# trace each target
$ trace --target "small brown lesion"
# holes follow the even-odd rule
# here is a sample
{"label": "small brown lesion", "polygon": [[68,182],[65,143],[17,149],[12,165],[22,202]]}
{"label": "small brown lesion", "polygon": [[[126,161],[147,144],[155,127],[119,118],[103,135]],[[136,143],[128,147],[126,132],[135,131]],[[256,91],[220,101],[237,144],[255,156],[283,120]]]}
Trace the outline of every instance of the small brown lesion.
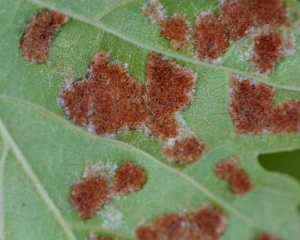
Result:
{"label": "small brown lesion", "polygon": [[300,101],[291,100],[275,105],[274,100],[276,93],[273,88],[260,83],[257,83],[249,79],[241,79],[237,77],[233,77],[231,81],[231,90],[230,113],[233,120],[235,131],[239,134],[254,134],[277,133],[285,133],[300,132]]}
{"label": "small brown lesion", "polygon": [[221,162],[216,163],[215,168],[215,172],[220,179],[230,180],[230,189],[236,194],[242,195],[247,193],[251,190],[253,186],[252,182],[249,177],[243,170],[240,166],[238,162],[235,158],[229,158],[231,159],[221,161]]}
{"label": "small brown lesion", "polygon": [[138,239],[143,240],[155,240],[168,239],[172,240],[181,239],[197,240],[200,239],[215,240],[219,239],[222,235],[226,227],[227,223],[227,217],[225,213],[221,210],[207,205],[203,205],[199,210],[190,212],[186,214],[178,213],[170,213],[164,216],[158,218],[152,222],[146,224],[138,227],[135,232]]}
{"label": "small brown lesion", "polygon": [[258,235],[254,240],[281,240],[280,238],[276,237],[269,233],[262,233]]}
{"label": "small brown lesion", "polygon": [[162,5],[159,0],[147,0],[142,9],[143,14],[149,18],[151,22],[160,26],[161,30],[161,34],[164,38],[169,40],[172,48],[177,50],[186,48],[187,45],[190,38],[190,34],[191,30],[190,31],[189,25],[185,18],[184,14],[176,14],[168,19],[165,15],[165,11]]}
{"label": "small brown lesion", "polygon": [[46,63],[48,59],[49,51],[51,43],[55,37],[58,31],[63,24],[67,23],[68,17],[61,13],[53,11],[44,11],[37,14],[31,19],[29,23],[26,27],[24,31],[23,35],[20,41],[20,47],[21,53],[25,59],[29,62],[34,63]]}

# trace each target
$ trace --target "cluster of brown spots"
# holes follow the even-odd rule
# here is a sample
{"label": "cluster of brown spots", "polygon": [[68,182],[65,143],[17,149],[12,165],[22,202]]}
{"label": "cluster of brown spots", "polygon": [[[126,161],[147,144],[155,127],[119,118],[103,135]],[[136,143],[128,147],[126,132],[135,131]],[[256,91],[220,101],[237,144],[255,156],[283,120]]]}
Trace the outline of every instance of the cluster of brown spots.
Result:
{"label": "cluster of brown spots", "polygon": [[280,240],[280,238],[278,238],[268,233],[263,233],[259,235],[254,239],[257,240]]}
{"label": "cluster of brown spots", "polygon": [[[148,58],[146,64],[146,72],[147,76],[146,89],[133,78],[129,76],[128,72],[118,64],[110,62],[108,53],[104,52],[99,52],[93,59],[90,68],[87,72],[87,76],[74,84],[63,89],[60,94],[62,105],[68,117],[77,124],[82,126],[86,125],[97,134],[115,134],[126,129],[139,129],[146,128],[151,131],[152,135],[158,137],[165,142],[170,138],[180,138],[181,134],[185,131],[175,116],[190,104],[196,79],[196,74],[191,70],[182,66],[155,53],[151,53]],[[198,138],[194,137],[181,140],[179,151],[174,150],[172,155],[180,152],[181,156],[172,156],[172,160],[182,163],[192,162],[198,159],[204,150],[204,145]],[[191,154],[184,157],[183,154]],[[184,151],[183,147],[189,148]],[[190,148],[195,146],[195,150]]]}
{"label": "cluster of brown spots", "polygon": [[228,160],[224,160],[220,162],[215,165],[215,171],[218,177],[222,179],[227,179],[229,180],[231,185],[231,189],[234,193],[242,195],[248,192],[252,189],[252,182],[239,165],[238,161],[236,159],[232,158]]}
{"label": "cluster of brown spots", "polygon": [[175,142],[171,144],[164,147],[163,151],[165,156],[169,159],[179,163],[189,163],[194,161],[205,151],[206,147],[205,143],[200,142],[198,138],[195,136],[191,136],[189,137],[175,140]]}
{"label": "cluster of brown spots", "polygon": [[146,174],[142,168],[128,161],[127,161],[121,165],[116,173],[112,183],[110,183],[108,178],[101,175],[101,172],[95,171],[91,168],[89,168],[84,177],[74,184],[71,191],[70,200],[69,198],[70,203],[76,212],[83,218],[87,219],[93,217],[96,211],[97,211],[108,201],[112,198],[118,196],[123,196],[131,192],[140,190],[146,181]]}
{"label": "cluster of brown spots", "polygon": [[283,133],[296,132],[300,130],[300,101],[290,100],[277,105],[274,104],[273,100],[275,96],[275,92],[272,88],[262,84],[256,83],[248,79],[243,79],[233,78],[231,83],[232,87],[231,101],[230,106],[231,114],[236,132],[240,134],[259,134],[268,132],[277,133]]}
{"label": "cluster of brown spots", "polygon": [[159,0],[148,0],[144,5],[143,9],[143,14],[149,18],[153,23],[160,25],[161,29],[161,33],[164,38],[168,39],[171,43],[171,47],[174,49],[181,49],[185,48],[190,38],[190,29],[187,22],[183,14],[177,14],[170,18],[165,18],[165,12]]}
{"label": "cluster of brown spots", "polygon": [[46,63],[48,58],[48,54],[50,47],[50,45],[60,27],[68,21],[68,17],[60,13],[53,11],[45,11],[40,13],[39,13],[33,17],[25,29],[24,33],[20,41],[20,46],[21,52],[24,58],[28,61],[32,63]]}
{"label": "cluster of brown spots", "polygon": [[[195,36],[194,34],[195,42],[196,54],[199,59],[203,61],[213,62],[220,58],[226,50],[230,42],[234,42],[245,36],[257,26],[267,26],[272,28],[288,24],[286,13],[283,2],[283,0],[275,0],[267,1],[255,0],[251,1],[245,0],[226,0],[220,7],[220,12],[216,15],[209,13],[203,14],[198,17],[195,23]],[[264,58],[268,58],[268,56],[264,56]]]}
{"label": "cluster of brown spots", "polygon": [[187,214],[171,213],[165,216],[157,218],[154,222],[138,227],[136,231],[136,236],[141,240],[160,240],[164,239],[173,240],[187,239],[192,240],[217,240],[221,236],[225,229],[227,220],[227,217],[222,211],[209,206],[204,206],[198,211]]}
{"label": "cluster of brown spots", "polygon": [[283,56],[283,40],[278,32],[273,31],[268,33],[263,33],[259,35],[254,38],[254,50],[253,48],[254,53],[251,60],[254,65],[255,70],[262,73],[267,73],[271,71],[277,62],[279,62]]}
{"label": "cluster of brown spots", "polygon": [[125,194],[139,190],[144,184],[146,181],[146,175],[143,169],[140,167],[128,161],[123,164],[120,167],[117,171],[117,172],[113,180],[114,192],[114,194],[119,195],[125,195]]}

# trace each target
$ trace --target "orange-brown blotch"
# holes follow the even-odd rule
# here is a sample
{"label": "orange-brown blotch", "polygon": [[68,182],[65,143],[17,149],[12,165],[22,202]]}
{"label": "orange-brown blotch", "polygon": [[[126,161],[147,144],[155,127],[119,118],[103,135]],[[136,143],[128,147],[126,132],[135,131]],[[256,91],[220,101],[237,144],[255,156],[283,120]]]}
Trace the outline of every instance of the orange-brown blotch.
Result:
{"label": "orange-brown blotch", "polygon": [[68,17],[63,14],[53,11],[44,11],[37,14],[31,19],[29,23],[26,27],[24,31],[23,35],[20,41],[20,47],[21,53],[25,59],[29,62],[34,63],[47,63],[48,57],[51,42],[52,42],[56,34],[63,24],[64,24],[68,21]]}
{"label": "orange-brown blotch", "polygon": [[174,143],[165,146],[163,150],[164,155],[168,158],[166,159],[168,159],[181,164],[185,164],[193,162],[197,160],[203,153],[206,149],[208,147],[195,136],[188,136],[190,137],[182,138],[178,139],[174,141]]}
{"label": "orange-brown blotch", "polygon": [[160,239],[177,240],[185,239],[194,240],[217,240],[222,235],[224,231],[226,226],[227,216],[222,211],[209,206],[204,206],[198,211],[194,212],[191,214],[187,214],[171,213],[165,216],[157,218],[155,221],[141,226],[136,229],[136,235],[138,239],[143,240],[162,240]]}
{"label": "orange-brown blotch", "polygon": [[281,240],[281,239],[274,236],[268,233],[261,233],[263,234],[259,234],[255,239],[256,240]]}
{"label": "orange-brown blotch", "polygon": [[113,189],[114,195],[122,196],[128,193],[135,191],[137,191],[142,188],[146,181],[146,175],[144,171],[141,167],[134,164],[131,162],[127,161],[124,163],[119,167],[113,180]]}
{"label": "orange-brown blotch", "polygon": [[187,44],[190,37],[190,29],[187,22],[186,22],[185,18],[182,14],[178,14],[170,18],[165,19],[161,24],[161,33],[163,37],[169,40],[170,40],[171,46],[172,48],[177,49],[181,49],[185,48]]}
{"label": "orange-brown blotch", "polygon": [[94,216],[95,212],[99,210],[109,199],[110,193],[108,181],[104,178],[99,176],[93,176],[85,178],[80,180],[75,184],[73,186],[71,191],[70,200],[69,198],[70,203],[74,209],[81,217],[86,219]]}
{"label": "orange-brown blotch", "polygon": [[270,73],[270,71],[274,68],[275,64],[279,62],[283,57],[283,45],[284,43],[282,38],[278,32],[272,31],[273,32],[263,33],[259,35],[254,38],[254,42],[253,55],[251,59],[252,62],[255,70],[261,73]]}
{"label": "orange-brown blotch", "polygon": [[226,179],[230,181],[231,189],[234,193],[241,195],[245,194],[251,190],[253,186],[253,185],[249,177],[245,173],[239,165],[238,161],[236,159],[232,158],[230,159],[221,161],[221,162],[216,163],[215,167],[215,171],[217,175],[220,179]]}
{"label": "orange-brown blotch", "polygon": [[234,77],[231,82],[231,94],[230,111],[234,126],[236,132],[240,134],[259,134],[271,132],[272,133],[283,133],[296,132],[300,131],[300,101],[290,100],[277,105],[274,104],[275,91],[270,87],[253,81],[248,79],[241,79]]}
{"label": "orange-brown blotch", "polygon": [[227,26],[226,24],[220,16],[217,16],[212,13],[207,13],[201,15],[197,17],[195,24],[195,32],[194,37],[195,41],[194,43],[196,51],[196,55],[200,60],[208,62],[214,62],[218,60],[223,54],[226,50],[229,44]]}

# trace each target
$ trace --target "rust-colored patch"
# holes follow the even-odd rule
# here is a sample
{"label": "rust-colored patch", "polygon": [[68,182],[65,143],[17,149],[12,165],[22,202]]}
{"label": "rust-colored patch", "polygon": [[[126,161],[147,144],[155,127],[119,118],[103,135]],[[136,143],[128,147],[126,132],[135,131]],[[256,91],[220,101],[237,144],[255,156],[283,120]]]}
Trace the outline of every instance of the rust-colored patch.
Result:
{"label": "rust-colored patch", "polygon": [[226,0],[221,6],[220,13],[220,17],[224,23],[225,23],[228,30],[228,33],[230,41],[234,42],[245,36],[248,32],[250,32],[255,25],[254,19],[253,17],[253,13],[250,8],[249,3],[252,1],[244,0]]}
{"label": "rust-colored patch", "polygon": [[46,63],[48,58],[48,54],[50,47],[50,45],[60,27],[68,21],[68,17],[63,14],[53,11],[45,11],[37,14],[32,18],[26,28],[22,37],[20,41],[20,49],[23,56],[26,60],[32,63]]}
{"label": "rust-colored patch", "polygon": [[278,32],[273,31],[268,33],[263,33],[259,35],[254,38],[254,46],[252,59],[251,59],[254,65],[255,70],[262,73],[268,73],[272,70],[276,63],[277,63],[282,59],[283,55],[283,40]]}
{"label": "rust-colored patch", "polygon": [[129,76],[125,69],[118,64],[110,63],[108,53],[104,52],[99,52],[93,59],[89,70],[86,77],[73,85],[62,90],[60,94],[62,101],[63,108],[70,119],[81,125],[87,125],[98,134],[112,134],[127,128],[134,129],[141,128],[141,123],[147,118],[143,95],[144,89],[136,80]]}
{"label": "rust-colored patch", "polygon": [[190,30],[188,24],[185,19],[185,18],[182,14],[178,14],[174,16],[163,21],[162,20],[161,27],[161,33],[163,37],[169,40],[170,40],[171,46],[172,48],[177,49],[181,49],[185,48],[187,44],[190,37]]}
{"label": "rust-colored patch", "polygon": [[114,194],[120,196],[124,195],[131,192],[139,190],[144,184],[146,181],[146,175],[143,169],[140,167],[132,163],[132,162],[127,161],[121,165],[117,171],[115,176],[113,180],[113,184]]}
{"label": "rust-colored patch", "polygon": [[176,140],[175,141],[175,142],[171,144],[166,146],[163,150],[164,155],[169,159],[173,161],[178,163],[185,164],[193,162],[197,160],[203,153],[206,149],[206,145],[199,140],[196,136],[192,136],[184,138]]}
{"label": "rust-colored patch", "polygon": [[[147,76],[146,85],[146,89],[133,78],[129,76],[128,72],[121,66],[115,63],[110,63],[108,53],[101,51],[95,55],[86,76],[72,85],[69,85],[61,91],[60,95],[62,107],[71,120],[77,124],[82,126],[86,125],[91,130],[97,134],[103,135],[110,134],[114,134],[127,129],[143,129],[150,132],[153,136],[165,141],[171,138],[180,139],[187,131],[176,115],[190,104],[195,86],[196,74],[189,68],[183,67],[171,60],[166,59],[161,55],[152,52],[147,59],[146,66],[146,72]],[[197,137],[181,141],[177,140],[175,146],[181,147],[179,150],[173,149],[174,153],[172,159],[181,163],[191,162],[197,159],[200,155],[200,148],[204,150],[204,145]],[[177,155],[182,159],[178,160]]]}
{"label": "rust-colored patch", "polygon": [[78,181],[72,188],[70,199],[70,203],[75,210],[81,217],[86,218],[91,218],[95,213],[98,210],[102,207],[109,198],[110,192],[108,183],[106,179],[102,177],[98,176],[90,176],[92,177],[85,178]]}
{"label": "rust-colored patch", "polygon": [[143,14],[149,18],[152,22],[152,23],[160,25],[161,29],[161,35],[165,38],[169,40],[172,48],[177,49],[181,49],[185,48],[190,38],[190,29],[188,23],[185,19],[184,15],[180,14],[176,14],[170,18],[165,18],[165,12],[162,5],[159,0],[148,0],[144,5],[142,9]]}
{"label": "rust-colored patch", "polygon": [[210,206],[203,206],[200,210],[194,213],[193,214],[192,219],[191,221],[196,224],[200,231],[201,235],[200,239],[209,240],[214,240],[219,239],[224,231],[227,223],[227,217],[225,213],[219,209],[214,208]]}
{"label": "rust-colored patch", "polygon": [[209,62],[213,62],[217,61],[224,53],[228,46],[228,33],[226,24],[220,16],[217,16],[212,13],[207,13],[201,15],[197,17],[195,24],[195,33],[194,37],[195,39],[194,45],[195,43],[196,54],[199,59],[203,61]]}
{"label": "rust-colored patch", "polygon": [[275,92],[272,88],[262,84],[256,83],[248,79],[243,79],[233,78],[232,83],[232,90],[230,108],[235,130],[240,134],[258,134],[270,132],[275,133],[283,133],[296,132],[300,130],[300,101],[290,100],[276,106],[273,102],[275,96]]}
{"label": "rust-colored patch", "polygon": [[177,240],[185,239],[194,240],[217,240],[222,234],[226,226],[227,217],[222,211],[208,206],[204,206],[198,212],[194,212],[190,215],[187,214],[171,213],[165,216],[157,218],[154,222],[138,227],[136,231],[136,236],[141,240],[162,240],[160,239]]}
{"label": "rust-colored patch", "polygon": [[111,238],[101,237],[90,237],[89,240],[113,240]]}
{"label": "rust-colored patch", "polygon": [[268,233],[263,233],[259,235],[254,239],[257,240],[281,240],[281,239],[274,236]]}
{"label": "rust-colored patch", "polygon": [[216,163],[215,167],[215,171],[218,177],[222,179],[227,179],[229,180],[231,185],[231,189],[234,193],[242,195],[248,192],[252,189],[252,183],[250,179],[245,173],[239,165],[238,161],[236,159],[232,158],[230,159],[221,161],[221,162]]}

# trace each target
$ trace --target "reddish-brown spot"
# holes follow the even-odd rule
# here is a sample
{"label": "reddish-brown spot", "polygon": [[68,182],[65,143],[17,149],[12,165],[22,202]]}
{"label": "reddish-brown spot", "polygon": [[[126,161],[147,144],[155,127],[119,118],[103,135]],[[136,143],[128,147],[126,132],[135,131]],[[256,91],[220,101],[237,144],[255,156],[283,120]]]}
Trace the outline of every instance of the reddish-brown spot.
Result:
{"label": "reddish-brown spot", "polygon": [[[147,59],[146,68],[147,79],[146,84],[146,89],[134,79],[130,77],[127,71],[118,64],[110,62],[108,53],[104,52],[99,52],[93,59],[86,77],[78,81],[74,84],[63,89],[60,94],[62,106],[69,118],[79,125],[86,125],[97,134],[114,134],[126,129],[141,129],[150,130],[151,134],[165,141],[170,138],[179,138],[186,131],[184,127],[177,118],[177,114],[190,104],[195,86],[196,75],[191,69],[183,67],[173,61],[166,59],[161,55],[152,52]],[[176,142],[175,147],[179,147],[178,151],[173,149],[172,159],[184,163],[194,161],[201,155],[204,145],[195,137]]]}
{"label": "reddish-brown spot", "polygon": [[228,36],[226,24],[221,17],[215,15],[211,13],[209,13],[198,16],[195,25],[195,36],[194,34],[195,42],[196,54],[199,59],[203,61],[212,62],[216,61],[216,60],[223,55],[228,46]]}
{"label": "reddish-brown spot", "polygon": [[120,196],[121,196],[134,191],[138,191],[143,186],[146,181],[146,175],[143,169],[140,167],[132,163],[127,161],[121,165],[117,171],[115,176],[113,180],[113,184],[114,194]]}
{"label": "reddish-brown spot", "polygon": [[118,64],[110,63],[108,53],[104,52],[99,52],[93,59],[89,70],[86,77],[72,86],[63,89],[60,95],[61,97],[63,106],[70,119],[75,121],[79,125],[87,124],[98,134],[112,134],[127,128],[133,129],[140,128],[142,122],[147,118],[143,95],[144,89],[136,80],[129,76],[125,69]]}
{"label": "reddish-brown spot", "polygon": [[249,3],[251,1],[245,0],[226,0],[223,4],[222,6],[221,4],[220,16],[226,24],[230,41],[234,42],[245,36],[255,25],[253,16],[253,12],[251,11]]}
{"label": "reddish-brown spot", "polygon": [[20,46],[21,52],[24,58],[28,61],[32,63],[46,63],[48,58],[48,54],[50,47],[50,45],[60,27],[68,21],[68,17],[60,13],[53,11],[45,11],[40,13],[39,13],[33,17],[27,26],[22,37],[20,41]]}
{"label": "reddish-brown spot", "polygon": [[144,15],[148,17],[153,23],[160,25],[161,29],[161,33],[164,38],[168,39],[171,43],[171,47],[175,49],[181,49],[185,48],[189,40],[190,36],[190,29],[187,22],[183,14],[177,14],[170,18],[166,18],[164,9],[159,0],[148,0],[144,5],[142,10]]}
{"label": "reddish-brown spot", "polygon": [[89,240],[113,240],[111,238],[101,237],[90,237]]}
{"label": "reddish-brown spot", "polygon": [[169,159],[173,161],[178,163],[185,164],[193,162],[197,160],[203,153],[206,149],[206,145],[199,140],[196,136],[192,136],[184,138],[176,140],[175,141],[175,142],[171,144],[166,146],[163,150],[165,156]]}
{"label": "reddish-brown spot", "polygon": [[258,36],[254,38],[254,47],[253,51],[254,51],[251,61],[252,60],[255,69],[259,72],[264,73],[268,73],[272,70],[276,63],[277,63],[282,59],[283,55],[283,41],[279,33],[272,31],[274,32],[267,33],[263,33]]}
{"label": "reddish-brown spot", "polygon": [[171,43],[171,47],[175,49],[180,49],[185,48],[187,44],[190,37],[190,30],[185,18],[182,14],[179,14],[174,16],[163,21],[162,20],[161,27],[161,33],[164,38],[168,39]]}
{"label": "reddish-brown spot", "polygon": [[136,236],[141,240],[162,240],[160,239],[177,240],[185,239],[194,240],[217,240],[222,234],[226,226],[226,222],[227,218],[223,212],[212,207],[204,206],[199,211],[195,212],[190,215],[187,214],[171,213],[165,216],[157,218],[154,222],[138,227],[136,231]]}
{"label": "reddish-brown spot", "polygon": [[215,167],[215,171],[218,177],[222,179],[228,179],[230,182],[232,191],[237,194],[244,194],[248,192],[252,189],[252,183],[250,179],[245,173],[239,165],[238,161],[236,159],[232,158],[232,159],[222,161],[218,163],[216,163]]}
{"label": "reddish-brown spot", "polygon": [[70,203],[75,210],[81,217],[86,218],[91,218],[95,213],[98,210],[102,207],[109,198],[110,192],[108,183],[106,179],[102,177],[98,176],[89,177],[79,180],[72,188],[70,199]]}
{"label": "reddish-brown spot", "polygon": [[263,233],[259,235],[254,239],[257,240],[280,240],[280,238],[278,238],[268,233]]}
{"label": "reddish-brown spot", "polygon": [[202,236],[198,239],[208,240],[212,240],[219,239],[224,231],[227,223],[227,218],[226,214],[219,209],[216,209],[210,206],[204,206],[198,211],[194,213],[193,214],[192,219],[191,221],[196,224],[200,231],[201,235]]}
{"label": "reddish-brown spot", "polygon": [[300,101],[296,101],[292,100],[284,102],[276,106],[273,101],[276,92],[272,88],[262,84],[256,83],[248,79],[241,79],[233,78],[232,83],[232,90],[230,108],[235,130],[240,134],[250,134],[252,133],[257,134],[269,132],[276,133],[281,133],[296,132],[300,130]]}

